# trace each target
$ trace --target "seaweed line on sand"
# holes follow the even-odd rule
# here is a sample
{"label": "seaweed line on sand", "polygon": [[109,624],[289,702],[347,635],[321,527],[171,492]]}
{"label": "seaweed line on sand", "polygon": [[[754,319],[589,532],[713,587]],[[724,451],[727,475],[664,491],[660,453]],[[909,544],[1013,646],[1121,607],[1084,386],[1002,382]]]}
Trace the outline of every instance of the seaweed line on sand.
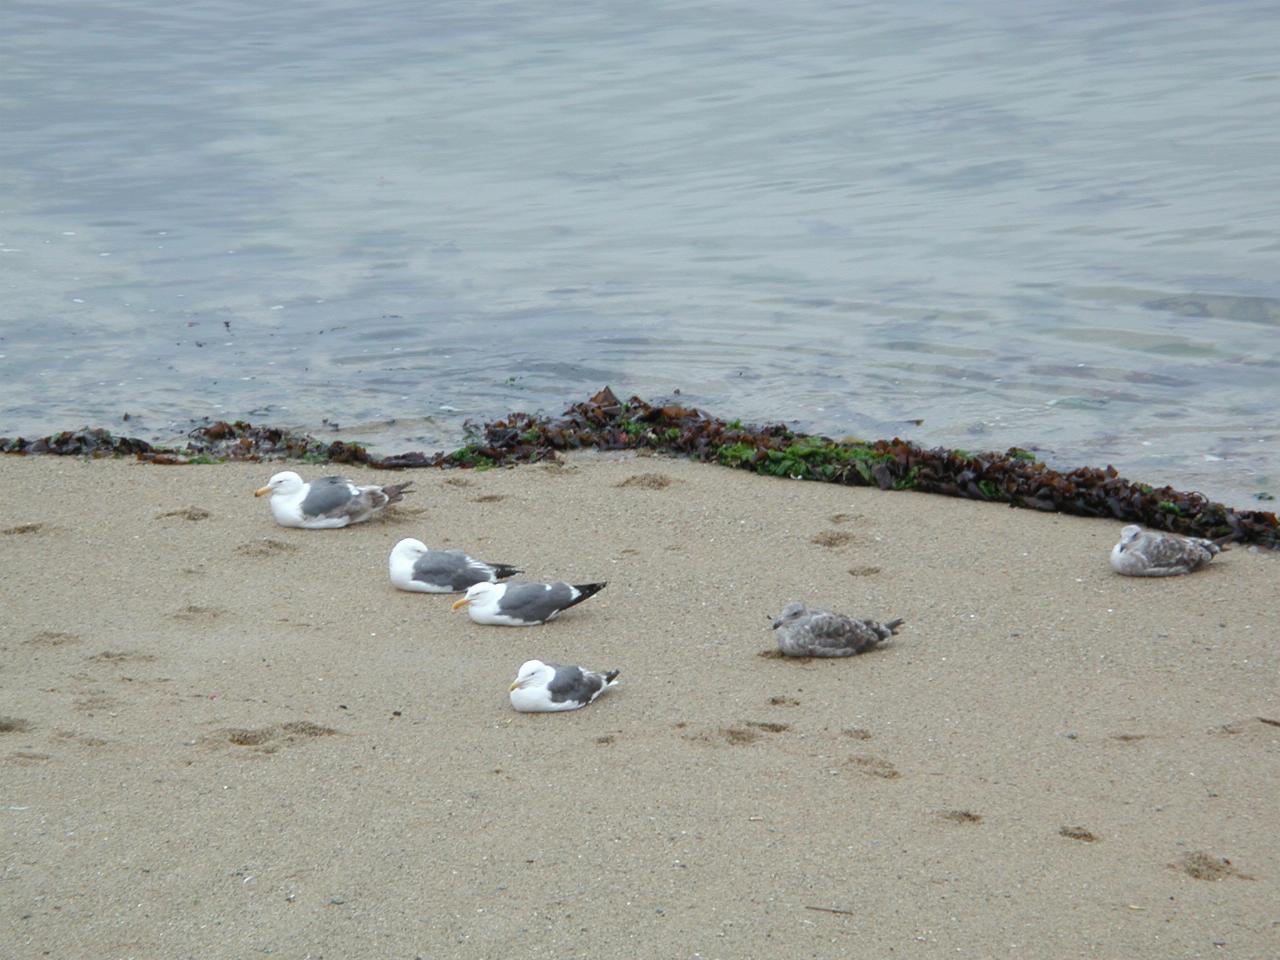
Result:
{"label": "seaweed line on sand", "polygon": [[1280,547],[1280,522],[1272,511],[1237,511],[1197,493],[1130,482],[1111,468],[1082,467],[1066,472],[1054,471],[1022,448],[977,454],[941,448],[925,449],[904,440],[838,441],[819,435],[797,433],[781,424],[760,427],[727,421],[676,403],[653,404],[636,397],[621,402],[607,386],[585,402],[575,403],[558,418],[516,412],[484,425],[467,424],[468,444],[454,451],[429,454],[419,451],[381,457],[354,443],[326,443],[308,435],[248,423],[219,421],[192,430],[182,448],[164,448],[133,437],[118,437],[101,428],[84,428],[34,440],[0,438],[0,453],[103,456],[131,455],[156,464],[206,463],[227,460],[298,460],[317,463],[361,463],[377,469],[436,468],[483,468],[555,460],[560,452],[584,449],[610,450],[646,449],[781,477],[940,494],[1051,512],[1118,519],[1187,535]]}

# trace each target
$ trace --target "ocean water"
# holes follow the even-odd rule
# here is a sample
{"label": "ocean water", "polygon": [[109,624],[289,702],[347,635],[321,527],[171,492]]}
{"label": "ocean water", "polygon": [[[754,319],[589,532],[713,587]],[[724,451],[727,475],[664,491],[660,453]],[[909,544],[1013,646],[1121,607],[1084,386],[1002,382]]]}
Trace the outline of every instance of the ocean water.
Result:
{"label": "ocean water", "polygon": [[974,450],[1030,445],[1056,467],[1112,463],[1133,479],[1198,490],[1241,507],[1280,489],[1280,9],[1267,2],[798,2],[511,2],[159,0],[8,0],[0,43],[0,435],[35,435],[86,424],[171,439],[202,417],[238,417],[372,442],[383,450],[448,448],[459,442],[463,424],[518,409],[554,413],[603,386],[652,398],[673,394],[725,417],[784,422],[833,435],[892,436]]}

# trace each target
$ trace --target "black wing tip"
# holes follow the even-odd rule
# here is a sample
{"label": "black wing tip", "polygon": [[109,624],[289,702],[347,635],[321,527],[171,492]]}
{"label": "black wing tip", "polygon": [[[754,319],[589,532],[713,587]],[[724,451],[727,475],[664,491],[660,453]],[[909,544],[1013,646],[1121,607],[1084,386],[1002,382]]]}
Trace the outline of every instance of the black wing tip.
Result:
{"label": "black wing tip", "polygon": [[609,671],[604,674],[606,686],[615,681],[620,674],[620,669],[615,669],[610,671]]}
{"label": "black wing tip", "polygon": [[901,618],[897,618],[882,625],[889,630],[891,635],[897,635],[898,630],[905,622],[905,620]]}
{"label": "black wing tip", "polygon": [[607,583],[601,582],[599,583],[580,584],[570,585],[578,592],[577,596],[560,609],[567,609],[580,603],[588,599],[593,596],[605,587]]}
{"label": "black wing tip", "polygon": [[490,564],[494,571],[494,574],[497,579],[505,579],[524,572],[522,569],[512,566],[504,564]]}

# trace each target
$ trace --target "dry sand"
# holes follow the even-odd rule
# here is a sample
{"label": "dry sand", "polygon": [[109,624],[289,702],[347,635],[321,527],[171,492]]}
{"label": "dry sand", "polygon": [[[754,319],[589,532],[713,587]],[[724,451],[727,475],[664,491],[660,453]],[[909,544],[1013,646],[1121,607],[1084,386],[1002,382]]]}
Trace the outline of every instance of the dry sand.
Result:
{"label": "dry sand", "polygon": [[[589,457],[513,470],[416,473],[417,491],[388,519],[339,531],[281,530],[252,492],[273,470],[263,465],[185,466],[0,458],[0,595],[4,610],[0,753],[4,832],[0,924],[8,958],[871,957],[1280,957],[1280,700],[1278,696],[1277,557],[1238,547],[1190,578],[1121,579],[1106,564],[1120,525],[917,495],[775,480],[676,460]],[[403,535],[523,566],[532,577],[611,581],[607,590],[544,628],[483,628],[448,610],[451,597],[397,593],[386,580],[387,551]],[[907,619],[899,638],[857,659],[806,662],[771,659],[770,616],[796,598],[857,614]],[[576,714],[517,715],[505,698],[518,664],[530,656],[622,670],[622,685]]]}

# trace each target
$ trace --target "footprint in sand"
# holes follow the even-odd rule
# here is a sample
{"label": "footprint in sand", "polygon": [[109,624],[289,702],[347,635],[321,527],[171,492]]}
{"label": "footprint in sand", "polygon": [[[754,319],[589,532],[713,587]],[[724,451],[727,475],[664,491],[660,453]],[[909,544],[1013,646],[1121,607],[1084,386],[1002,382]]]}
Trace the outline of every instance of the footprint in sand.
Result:
{"label": "footprint in sand", "polygon": [[24,719],[6,716],[0,716],[0,734],[26,732],[32,729],[33,725],[28,721]]}
{"label": "footprint in sand", "polygon": [[901,778],[901,774],[892,763],[881,757],[869,753],[852,757],[846,762],[860,772],[873,777],[888,780],[895,780]]}
{"label": "footprint in sand", "polygon": [[[780,733],[790,730],[790,725],[780,723],[753,721],[743,721],[736,724],[681,735],[687,741],[713,744],[746,745],[756,742],[762,738],[765,733]],[[683,723],[676,723],[674,728],[685,729],[687,725]]]}
{"label": "footprint in sand", "polygon": [[110,711],[120,706],[120,701],[101,690],[90,690],[77,697],[73,702],[72,707],[78,711],[93,714],[99,712]]}
{"label": "footprint in sand", "polygon": [[769,704],[776,706],[800,706],[800,700],[791,697],[780,695],[770,697]]}
{"label": "footprint in sand", "polygon": [[478,496],[471,499],[471,502],[476,503],[494,503],[502,501],[506,499],[506,495],[496,494],[485,494],[487,495]]}
{"label": "footprint in sand", "polygon": [[952,823],[961,824],[974,824],[981,823],[983,819],[982,815],[966,810],[948,810],[938,812],[937,816],[941,819]]}
{"label": "footprint in sand", "polygon": [[38,765],[53,758],[52,755],[46,753],[27,751],[16,751],[6,756],[6,762],[17,765],[30,766]]}
{"label": "footprint in sand", "polygon": [[1228,736],[1242,743],[1254,743],[1270,745],[1280,742],[1280,721],[1264,717],[1258,716],[1223,725],[1210,732],[1214,734]]}
{"label": "footprint in sand", "polygon": [[[717,729],[716,734],[731,745],[745,745],[755,742],[761,738],[762,734],[756,730],[737,726],[728,726]],[[714,736],[705,733],[694,739],[700,739],[706,742],[713,742]]]}
{"label": "footprint in sand", "polygon": [[46,528],[43,523],[32,523],[22,524],[0,531],[5,535],[27,535],[37,533]]}
{"label": "footprint in sand", "polygon": [[103,652],[84,658],[90,662],[112,663],[135,662],[151,662],[157,659],[156,655],[132,651],[101,651]]}
{"label": "footprint in sand", "polygon": [[212,514],[208,511],[198,507],[192,506],[179,509],[155,514],[155,519],[162,519],[177,518],[187,520],[193,522],[197,522],[211,518]]}
{"label": "footprint in sand", "polygon": [[818,532],[810,538],[810,542],[828,549],[834,549],[845,545],[855,540],[855,535],[846,531],[834,530]]}
{"label": "footprint in sand", "polygon": [[1081,826],[1062,826],[1058,832],[1060,836],[1071,839],[1089,843],[1097,842],[1100,838],[1087,829]]}
{"label": "footprint in sand", "polygon": [[770,733],[779,733],[791,730],[790,724],[773,722],[744,721],[745,726],[758,729]]}
{"label": "footprint in sand", "polygon": [[189,605],[174,613],[172,618],[187,622],[212,622],[221,616],[224,611],[217,608],[207,607],[196,605]]}
{"label": "footprint in sand", "polygon": [[638,488],[652,490],[661,490],[667,488],[674,482],[671,477],[658,473],[645,473],[632,476],[614,485],[618,488]]}
{"label": "footprint in sand", "polygon": [[395,505],[393,509],[376,514],[369,522],[375,525],[380,524],[401,524],[418,518],[428,513],[430,509],[423,507],[407,506],[401,503]]}
{"label": "footprint in sand", "polygon": [[1256,879],[1237,870],[1229,859],[1216,857],[1201,851],[1195,851],[1185,855],[1180,862],[1169,865],[1199,880],[1214,881],[1230,878],[1249,880]]}
{"label": "footprint in sand", "polygon": [[208,743],[228,745],[234,747],[251,748],[254,753],[271,754],[284,747],[304,743],[316,738],[340,735],[340,731],[308,721],[292,721],[286,723],[257,728],[231,728],[222,730],[205,739]]}
{"label": "footprint in sand", "polygon": [[264,538],[259,540],[241,544],[234,549],[237,554],[248,557],[261,558],[298,552],[298,546],[287,542],[271,538]]}
{"label": "footprint in sand", "polygon": [[59,729],[53,732],[53,737],[60,742],[74,743],[83,746],[96,748],[106,746],[109,741],[101,738],[75,731]]}
{"label": "footprint in sand", "polygon": [[852,521],[865,519],[864,515],[853,513],[847,513],[841,512],[833,515],[828,518],[829,523],[840,525]]}
{"label": "footprint in sand", "polygon": [[24,643],[29,645],[54,647],[81,643],[82,639],[77,635],[72,633],[53,631],[39,631]]}
{"label": "footprint in sand", "polygon": [[881,568],[877,566],[856,566],[848,569],[848,573],[852,576],[857,577],[872,576],[881,572]]}

